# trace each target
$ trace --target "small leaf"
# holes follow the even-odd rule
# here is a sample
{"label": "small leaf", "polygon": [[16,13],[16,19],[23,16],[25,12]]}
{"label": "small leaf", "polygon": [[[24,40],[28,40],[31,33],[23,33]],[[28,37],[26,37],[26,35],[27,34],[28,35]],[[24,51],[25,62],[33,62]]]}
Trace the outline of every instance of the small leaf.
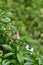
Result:
{"label": "small leaf", "polygon": [[15,53],[8,53],[4,55],[4,58],[6,58],[14,54]]}
{"label": "small leaf", "polygon": [[32,65],[32,63],[31,62],[27,62],[23,65]]}
{"label": "small leaf", "polygon": [[2,61],[2,65],[9,65],[10,63],[10,61],[4,60]]}
{"label": "small leaf", "polygon": [[0,64],[2,62],[2,58],[0,58]]}
{"label": "small leaf", "polygon": [[14,51],[9,45],[5,44],[1,45],[7,50],[10,51]]}
{"label": "small leaf", "polygon": [[12,63],[14,65],[16,64],[16,60],[10,60],[10,61],[5,59],[5,60],[2,61],[2,65],[10,65]]}
{"label": "small leaf", "polygon": [[11,20],[8,18],[2,18],[2,22],[5,23],[9,23]]}
{"label": "small leaf", "polygon": [[7,12],[7,16],[11,18],[13,18],[14,17],[12,12]]}
{"label": "small leaf", "polygon": [[22,54],[21,53],[17,53],[17,57],[19,62],[22,63],[24,62],[24,59]]}
{"label": "small leaf", "polygon": [[5,65],[5,62],[8,60],[3,60],[2,63],[2,65]]}
{"label": "small leaf", "polygon": [[25,60],[29,62],[33,62],[32,63],[36,61],[28,57],[24,57],[24,61]]}

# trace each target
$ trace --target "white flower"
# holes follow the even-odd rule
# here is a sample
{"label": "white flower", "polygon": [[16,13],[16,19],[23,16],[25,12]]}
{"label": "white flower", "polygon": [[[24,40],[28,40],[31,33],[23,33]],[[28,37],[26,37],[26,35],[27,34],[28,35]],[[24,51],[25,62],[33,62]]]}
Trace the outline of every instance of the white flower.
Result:
{"label": "white flower", "polygon": [[32,47],[30,51],[32,51],[32,53],[34,49]]}
{"label": "white flower", "polygon": [[27,43],[26,48],[28,51],[29,49],[29,45]]}

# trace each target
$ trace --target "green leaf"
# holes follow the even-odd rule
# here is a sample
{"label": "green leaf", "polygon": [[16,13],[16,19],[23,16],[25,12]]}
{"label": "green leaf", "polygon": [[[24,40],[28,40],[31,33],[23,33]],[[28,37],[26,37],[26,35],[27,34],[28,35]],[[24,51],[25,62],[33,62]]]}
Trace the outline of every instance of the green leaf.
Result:
{"label": "green leaf", "polygon": [[34,62],[36,61],[28,57],[24,57],[24,61],[25,60],[29,62]]}
{"label": "green leaf", "polygon": [[4,55],[4,58],[6,58],[14,54],[15,53],[8,53]]}
{"label": "green leaf", "polygon": [[10,63],[10,61],[4,60],[2,61],[2,65],[9,65]]}
{"label": "green leaf", "polygon": [[19,62],[22,63],[24,62],[24,59],[22,54],[21,53],[17,53],[17,57]]}
{"label": "green leaf", "polygon": [[2,63],[2,65],[5,65],[5,62],[8,60],[3,60]]}
{"label": "green leaf", "polygon": [[13,18],[13,13],[11,12],[7,12],[7,16],[11,18]]}
{"label": "green leaf", "polygon": [[28,62],[24,63],[24,65],[32,65],[32,63],[31,62]]}
{"label": "green leaf", "polygon": [[2,22],[5,23],[9,23],[11,20],[8,18],[2,18]]}
{"label": "green leaf", "polygon": [[0,58],[0,64],[2,62],[2,58]]}
{"label": "green leaf", "polygon": [[11,46],[10,46],[6,44],[1,45],[7,50],[10,51],[14,52],[12,51],[14,51]]}
{"label": "green leaf", "polygon": [[16,60],[10,60],[10,61],[5,59],[5,60],[2,61],[2,65],[10,65],[12,62],[13,65],[17,65],[16,62]]}

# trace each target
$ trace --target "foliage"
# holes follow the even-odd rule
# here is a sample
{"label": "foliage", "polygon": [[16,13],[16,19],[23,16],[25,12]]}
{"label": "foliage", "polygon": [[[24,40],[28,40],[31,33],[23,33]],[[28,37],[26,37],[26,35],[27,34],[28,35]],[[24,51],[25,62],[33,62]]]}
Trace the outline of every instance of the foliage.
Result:
{"label": "foliage", "polygon": [[35,0],[37,1],[33,0],[0,0],[0,65],[43,65],[43,49],[42,51],[43,47],[43,0]]}

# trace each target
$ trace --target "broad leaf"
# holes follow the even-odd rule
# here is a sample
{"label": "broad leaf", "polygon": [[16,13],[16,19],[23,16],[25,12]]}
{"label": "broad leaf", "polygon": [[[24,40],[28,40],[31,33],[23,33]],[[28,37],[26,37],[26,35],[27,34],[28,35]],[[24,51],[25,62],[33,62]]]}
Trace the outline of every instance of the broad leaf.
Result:
{"label": "broad leaf", "polygon": [[6,58],[14,54],[15,53],[8,53],[4,55],[4,58]]}
{"label": "broad leaf", "polygon": [[14,52],[12,51],[14,51],[11,46],[10,46],[6,44],[1,45],[7,50],[10,51]]}
{"label": "broad leaf", "polygon": [[21,53],[17,53],[17,57],[19,62],[22,63],[24,62],[24,59],[22,54]]}

